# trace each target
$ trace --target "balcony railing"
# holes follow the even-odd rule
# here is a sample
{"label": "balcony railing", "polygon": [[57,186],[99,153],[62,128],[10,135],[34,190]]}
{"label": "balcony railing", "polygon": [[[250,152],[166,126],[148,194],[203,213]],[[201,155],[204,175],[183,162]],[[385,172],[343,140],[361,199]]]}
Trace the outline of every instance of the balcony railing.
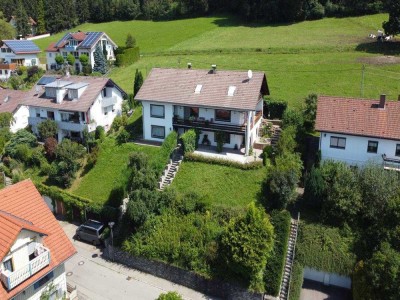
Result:
{"label": "balcony railing", "polygon": [[40,245],[41,246],[37,246],[37,250],[43,252],[40,254],[23,267],[15,271],[11,272],[8,270],[3,271],[0,275],[0,279],[4,284],[8,291],[12,289],[42,269],[50,264],[50,251],[46,248]]}
{"label": "balcony railing", "polygon": [[173,120],[173,126],[180,128],[195,128],[207,131],[221,131],[238,134],[244,134],[246,129],[246,125],[242,124],[235,125],[229,124],[217,123],[206,120],[196,119],[198,120],[183,119],[179,119],[181,118],[174,117]]}
{"label": "balcony railing", "polygon": [[[90,132],[96,129],[96,124],[94,123],[87,124],[83,122],[79,121],[72,120],[70,121],[56,121],[58,128],[59,129],[63,130],[80,132],[87,128],[88,128],[89,133]],[[29,117],[28,119],[28,123],[33,126],[36,126],[42,122],[46,120],[46,118],[34,117]]]}
{"label": "balcony railing", "polygon": [[384,169],[391,170],[400,171],[400,159],[389,158],[384,154],[382,155],[383,161],[383,165]]}

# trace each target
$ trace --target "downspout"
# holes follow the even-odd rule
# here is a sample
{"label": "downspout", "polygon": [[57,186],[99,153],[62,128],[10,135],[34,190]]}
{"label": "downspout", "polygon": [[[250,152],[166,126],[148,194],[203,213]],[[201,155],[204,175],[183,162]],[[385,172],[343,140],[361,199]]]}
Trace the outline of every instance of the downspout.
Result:
{"label": "downspout", "polygon": [[247,111],[247,123],[246,127],[245,144],[245,156],[247,156],[249,155],[250,141],[250,127],[251,115],[250,117],[251,112],[249,111]]}

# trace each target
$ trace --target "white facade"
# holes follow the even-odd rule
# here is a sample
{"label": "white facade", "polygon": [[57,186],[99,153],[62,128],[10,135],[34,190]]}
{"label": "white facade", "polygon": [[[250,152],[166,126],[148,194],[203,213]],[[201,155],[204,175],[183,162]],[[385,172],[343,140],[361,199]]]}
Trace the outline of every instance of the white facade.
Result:
{"label": "white facade", "polygon": [[11,70],[7,68],[8,69],[0,69],[0,80],[8,80],[6,79],[10,78],[12,71],[13,70]]}
{"label": "white facade", "polygon": [[[22,230],[7,254],[2,260],[0,264],[0,278],[7,289],[7,285],[11,289],[17,286],[49,265],[51,260],[51,254],[49,250],[43,246],[41,234],[28,230]],[[67,290],[64,264],[62,264],[36,281],[12,298],[14,300],[39,300],[43,292],[47,289],[51,281],[53,288],[52,294],[56,295],[56,299],[62,299]]]}
{"label": "white facade", "polygon": [[[208,140],[211,146],[216,146],[215,132],[218,131],[226,132],[228,136],[227,141],[224,145],[225,148],[232,148],[239,149],[245,146],[248,155],[250,145],[251,147],[258,136],[258,132],[262,119],[259,115],[262,111],[262,99],[256,107],[258,114],[256,117],[256,111],[243,111],[220,109],[230,112],[230,116],[229,121],[225,121],[217,120],[216,112],[217,108],[196,107],[198,110],[198,115],[193,122],[189,121],[191,117],[188,114],[188,108],[194,108],[194,105],[189,106],[176,105],[169,103],[165,103],[146,101],[142,101],[143,127],[143,137],[147,140],[162,142],[167,135],[173,130],[177,130],[178,134],[182,134],[187,130],[193,128],[201,128],[201,133],[199,139],[199,144],[203,144],[203,141]],[[159,110],[160,114],[156,116],[151,114],[152,106],[154,110]],[[165,134],[158,135],[161,131]]]}
{"label": "white facade", "polygon": [[[400,141],[369,137],[357,136],[324,132],[320,132],[320,140],[321,160],[333,160],[342,161],[352,165],[362,165],[370,161],[380,164],[383,163],[382,155],[386,155],[387,158],[392,159],[399,160],[400,156],[396,156],[396,149],[397,145],[400,145]],[[377,142],[377,148],[375,153],[373,146],[368,150],[368,146],[369,142]],[[345,147],[341,144],[340,147],[335,146],[337,141],[336,137],[342,139],[340,143],[342,144],[345,138]],[[369,143],[371,147],[373,143]]]}
{"label": "white facade", "polygon": [[26,128],[28,125],[29,109],[27,106],[21,105],[21,106],[17,108],[17,109],[13,114],[13,119],[11,123],[10,130],[13,133],[17,132],[18,130]]}
{"label": "white facade", "polygon": [[[80,141],[83,137],[83,132],[86,128],[90,132],[94,131],[97,126],[103,126],[106,131],[108,131],[114,119],[117,115],[121,115],[122,111],[122,102],[123,100],[121,92],[115,87],[106,87],[104,92],[99,90],[99,94],[88,111],[73,111],[64,109],[60,105],[60,109],[32,106],[29,107],[29,114],[28,123],[32,126],[32,130],[35,134],[39,134],[37,125],[48,119],[54,120],[58,126],[58,141],[60,142],[65,136]],[[65,89],[61,90],[60,98],[63,99],[68,92],[68,85]],[[61,100],[61,105],[63,101],[79,101],[79,96],[78,99],[73,100]],[[80,97],[80,93],[78,90],[78,94]]]}
{"label": "white facade", "polygon": [[6,45],[2,45],[4,46],[0,48],[0,62],[12,63],[16,63],[18,65],[22,65],[28,67],[35,65],[37,66],[40,64],[38,56],[38,54],[16,54],[12,52],[10,48],[6,47]]}

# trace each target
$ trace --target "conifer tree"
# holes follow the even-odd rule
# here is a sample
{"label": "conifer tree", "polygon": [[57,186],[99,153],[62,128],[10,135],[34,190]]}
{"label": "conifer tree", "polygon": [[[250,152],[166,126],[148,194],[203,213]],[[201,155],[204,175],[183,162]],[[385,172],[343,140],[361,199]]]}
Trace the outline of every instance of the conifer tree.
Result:
{"label": "conifer tree", "polygon": [[89,4],[87,0],[78,0],[80,1],[76,1],[76,12],[79,23],[84,23],[88,21],[90,17]]}
{"label": "conifer tree", "polygon": [[44,5],[43,0],[38,0],[37,13],[37,34],[42,34],[46,33],[45,20],[45,16]]}
{"label": "conifer tree", "polygon": [[102,51],[100,43],[96,46],[96,49],[94,53],[94,63],[93,72],[98,72],[102,74],[105,74],[107,71],[107,62]]}
{"label": "conifer tree", "polygon": [[18,35],[22,35],[24,38],[27,34],[31,33],[28,16],[26,11],[21,0],[19,0],[18,5],[15,12],[16,19],[17,33]]}
{"label": "conifer tree", "polygon": [[137,69],[136,68],[134,83],[134,97],[135,97],[143,83],[143,76],[141,72]]}

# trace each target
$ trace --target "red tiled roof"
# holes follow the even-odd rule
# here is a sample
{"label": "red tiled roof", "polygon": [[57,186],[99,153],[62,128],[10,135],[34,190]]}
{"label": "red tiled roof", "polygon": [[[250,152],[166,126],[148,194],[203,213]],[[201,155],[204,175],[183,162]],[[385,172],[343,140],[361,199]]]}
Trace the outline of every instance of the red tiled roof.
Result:
{"label": "red tiled roof", "polygon": [[71,34],[74,39],[78,41],[82,41],[86,38],[86,34],[85,33],[80,31],[80,32],[73,33]]}
{"label": "red tiled roof", "polygon": [[58,52],[58,49],[55,47],[56,43],[57,42],[52,42],[46,49],[45,51],[48,52]]}
{"label": "red tiled roof", "polygon": [[338,133],[361,136],[365,136],[388,139],[400,140],[400,101],[385,101],[385,108],[379,108],[379,100],[372,100],[349,98],[323,96],[318,97],[318,103],[315,130],[322,132],[327,132]]}
{"label": "red tiled roof", "polygon": [[0,113],[7,112],[14,113],[24,100],[26,96],[26,92],[19,90],[2,89],[1,91],[0,89]]}
{"label": "red tiled roof", "polygon": [[[18,183],[0,190],[0,210],[31,223],[33,227],[29,229],[41,230],[48,235],[43,238],[43,244],[50,250],[51,260],[49,265],[10,291],[7,291],[1,283],[0,286],[0,299],[8,299],[13,297],[20,292],[72,256],[76,251],[61,227],[49,209],[41,196],[30,179]],[[7,223],[9,227],[4,230],[2,222],[0,237],[6,232],[10,232],[11,236],[17,230],[17,226],[11,224],[10,218],[4,217],[3,213],[2,221]],[[0,256],[1,260],[5,256]],[[23,226],[28,226],[28,223]]]}
{"label": "red tiled roof", "polygon": [[[171,69],[153,68],[135,98],[137,101],[149,101],[187,105],[245,110],[254,110],[260,100],[260,94],[265,95],[269,95],[268,87],[265,74],[262,72],[253,72],[252,80],[248,80],[248,71],[230,71],[216,70],[215,74],[207,70],[181,69]],[[228,96],[228,91],[230,86],[236,87],[233,96]],[[200,93],[195,93],[196,85],[202,85]]]}

